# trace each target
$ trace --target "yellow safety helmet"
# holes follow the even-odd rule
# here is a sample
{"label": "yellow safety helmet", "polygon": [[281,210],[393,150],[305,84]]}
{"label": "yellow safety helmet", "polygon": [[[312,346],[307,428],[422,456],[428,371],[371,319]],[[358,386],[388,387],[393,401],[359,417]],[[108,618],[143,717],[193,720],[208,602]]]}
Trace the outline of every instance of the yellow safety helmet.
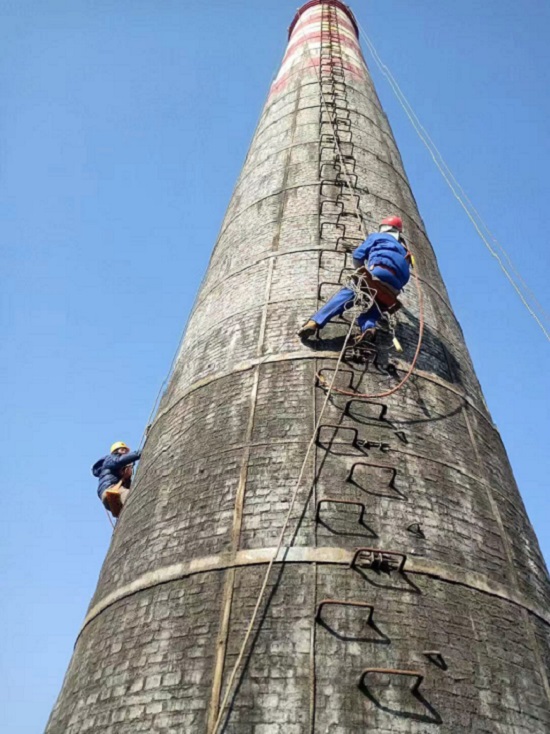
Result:
{"label": "yellow safety helmet", "polygon": [[119,441],[112,444],[110,451],[112,453],[119,449],[124,448],[129,449],[129,447],[123,442]]}

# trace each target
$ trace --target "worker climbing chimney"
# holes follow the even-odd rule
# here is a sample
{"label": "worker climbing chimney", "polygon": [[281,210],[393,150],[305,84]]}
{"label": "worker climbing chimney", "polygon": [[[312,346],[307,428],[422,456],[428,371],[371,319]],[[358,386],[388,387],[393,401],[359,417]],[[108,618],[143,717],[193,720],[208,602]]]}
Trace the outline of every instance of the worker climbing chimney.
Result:
{"label": "worker climbing chimney", "polygon": [[[298,11],[290,27],[288,46],[230,203],[170,381],[148,435],[134,485],[121,515],[61,691],[47,727],[48,734],[165,732],[258,734],[443,732],[451,734],[486,732],[541,734],[550,731],[550,588],[546,568],[518,491],[500,437],[491,420],[386,117],[379,102],[360,49],[358,26],[351,9],[338,0],[311,0]],[[400,295],[401,309],[378,320],[375,341],[354,345],[356,317],[373,291],[352,279],[353,305],[320,331],[298,339],[297,331],[354,273],[353,251],[389,217],[399,218],[412,258],[412,277]]]}

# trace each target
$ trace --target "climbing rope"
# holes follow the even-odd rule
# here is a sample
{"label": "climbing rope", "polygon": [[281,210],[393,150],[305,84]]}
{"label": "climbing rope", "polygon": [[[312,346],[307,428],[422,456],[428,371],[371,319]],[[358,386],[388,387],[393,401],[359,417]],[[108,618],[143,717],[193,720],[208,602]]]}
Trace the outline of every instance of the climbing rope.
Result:
{"label": "climbing rope", "polygon": [[[242,660],[258,614],[264,596],[271,571],[283,544],[284,538],[302,481],[308,459],[317,437],[320,425],[330,398],[333,388],[355,321],[354,318],[350,325],[338,358],[333,378],[329,386],[305,454],[295,486],[293,490],[290,502],[275,550],[268,564],[255,606],[236,660],[229,678],[226,688],[226,692],[219,709],[218,715],[213,728],[213,733],[217,732],[219,726],[224,716],[225,708],[232,692],[232,688],[237,672]],[[284,563],[284,556],[282,562]]]}
{"label": "climbing rope", "polygon": [[428,151],[436,166],[453,195],[459,203],[492,257],[496,259],[500,268],[514,289],[529,313],[540,327],[546,338],[550,341],[550,333],[527,300],[522,290],[513,277],[483,231],[485,229],[517,274],[519,279],[530,293],[542,314],[548,318],[548,316],[531,290],[519,274],[510,257],[504,248],[492,234],[476,208],[472,204],[431,138],[404,94],[388,66],[383,62],[370,38],[362,26],[358,24],[362,36],[377,66],[382,74],[387,80],[398,101],[419,137]]}

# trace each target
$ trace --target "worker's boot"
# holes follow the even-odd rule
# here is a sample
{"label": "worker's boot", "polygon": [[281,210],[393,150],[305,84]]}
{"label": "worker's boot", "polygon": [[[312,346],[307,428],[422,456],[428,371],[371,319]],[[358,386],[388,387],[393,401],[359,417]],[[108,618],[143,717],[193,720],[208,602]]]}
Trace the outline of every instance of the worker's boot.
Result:
{"label": "worker's boot", "polygon": [[364,330],[355,338],[353,342],[354,346],[362,344],[373,343],[375,342],[377,329],[375,327],[371,327]]}
{"label": "worker's boot", "polygon": [[310,319],[301,327],[297,334],[301,339],[306,339],[311,337],[317,334],[319,328],[318,324],[314,321]]}

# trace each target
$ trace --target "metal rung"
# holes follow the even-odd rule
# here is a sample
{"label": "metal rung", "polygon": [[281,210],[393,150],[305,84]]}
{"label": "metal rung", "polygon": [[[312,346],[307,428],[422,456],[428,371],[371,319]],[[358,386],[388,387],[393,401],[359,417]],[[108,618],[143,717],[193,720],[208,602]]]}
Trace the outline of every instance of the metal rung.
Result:
{"label": "metal rung", "polygon": [[411,689],[411,693],[416,693],[424,679],[424,674],[418,671],[412,670],[408,670],[376,668],[365,668],[362,672],[359,679],[359,686],[367,687],[365,681],[368,676],[374,674],[388,675],[412,677],[416,679]]}
{"label": "metal rung", "polygon": [[338,177],[337,180],[341,180],[348,188],[356,189],[358,182],[358,175],[352,172],[350,173],[337,173]]}
{"label": "metal rung", "polygon": [[[335,228],[343,232],[345,228],[344,225],[338,224],[334,222],[322,222],[320,229],[320,237],[323,239],[327,238],[327,235],[325,233],[325,227],[330,226]],[[342,239],[343,235],[337,237],[336,247],[338,247],[338,241]]]}
{"label": "metal rung", "polygon": [[[338,371],[338,375],[348,374],[350,377],[348,387],[353,390],[353,383],[354,373],[352,370],[340,369]],[[322,368],[318,371],[318,375],[324,379],[324,373],[329,372],[333,373],[336,371],[330,367],[326,367]],[[323,382],[322,384],[317,377],[316,382],[317,386],[324,387]]]}
{"label": "metal rung", "polygon": [[[338,259],[343,261],[343,266],[340,270],[350,269],[354,269],[353,264],[349,264],[349,253],[338,253]],[[329,256],[329,263],[333,262],[335,253],[333,251],[323,250],[321,253],[321,266],[323,269],[331,266],[323,264],[324,256]],[[344,257],[340,257],[341,254]]]}
{"label": "metal rung", "polygon": [[337,239],[336,245],[334,251],[341,252],[353,252],[359,244],[356,243],[362,243],[364,240],[364,238],[354,238],[342,236]]}
{"label": "metal rung", "polygon": [[379,417],[372,419],[386,422],[385,416],[386,416],[388,410],[388,406],[386,404],[374,402],[369,400],[367,404],[365,401],[358,398],[352,398],[346,402],[344,409],[344,415],[352,417],[350,411],[350,407],[354,402],[358,403],[363,404],[373,405],[380,408],[380,412]]}
{"label": "metal rung", "polygon": [[324,298],[322,291],[323,290],[323,286],[331,286],[335,289],[341,287],[341,284],[328,281],[321,281],[323,282],[319,283],[318,290],[317,298],[322,301]]}
{"label": "metal rung", "polygon": [[[320,212],[321,216],[331,216],[338,217],[343,211],[343,203],[336,201],[327,199],[321,202],[320,207]],[[327,205],[331,204],[334,208],[336,210],[332,213],[326,211]]]}
{"label": "metal rung", "polygon": [[328,497],[318,501],[316,507],[316,516],[315,514],[316,521],[320,521],[320,510],[322,504],[337,504],[357,506],[361,508],[358,523],[363,524],[366,508],[365,504],[359,501],[349,500],[344,500],[333,498]]}
{"label": "metal rung", "polygon": [[365,466],[371,468],[383,469],[392,473],[389,481],[387,487],[397,492],[399,491],[395,486],[395,480],[397,476],[397,471],[395,467],[368,462],[355,462],[351,467],[345,482],[355,484],[358,486],[354,478],[354,474],[356,466]]}
{"label": "metal rung", "polygon": [[381,567],[384,563],[391,567],[393,558],[397,558],[401,559],[396,569],[399,573],[403,573],[407,558],[406,554],[396,551],[391,551],[367,547],[358,547],[355,551],[349,566],[351,568],[356,566],[360,557],[364,554],[369,554],[372,558],[366,561],[371,568],[378,566]]}
{"label": "metal rung", "polygon": [[351,442],[346,442],[342,441],[338,443],[350,444],[353,447],[358,448],[362,448],[359,444],[358,437],[358,429],[352,426],[343,426],[339,424],[321,424],[317,431],[317,441],[318,445],[323,445],[319,442],[321,442],[321,430],[324,428],[329,428],[334,429],[337,431],[341,430],[344,431],[351,431],[353,434],[353,438]]}
{"label": "metal rung", "polygon": [[367,624],[372,625],[373,619],[374,605],[365,602],[355,601],[348,601],[336,599],[324,599],[318,604],[315,617],[316,620],[320,620],[322,611],[324,606],[343,606],[361,608],[369,609],[369,615],[367,620]]}

